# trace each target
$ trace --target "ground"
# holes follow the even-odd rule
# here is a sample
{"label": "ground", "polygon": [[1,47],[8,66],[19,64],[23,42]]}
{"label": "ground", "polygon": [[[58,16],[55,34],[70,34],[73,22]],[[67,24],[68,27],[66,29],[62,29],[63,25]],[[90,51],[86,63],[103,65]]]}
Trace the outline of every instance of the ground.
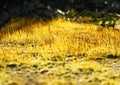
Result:
{"label": "ground", "polygon": [[72,22],[61,18],[55,19],[48,21],[39,20],[22,18],[18,18],[10,21],[10,22],[0,29],[0,60],[1,64],[0,67],[0,84],[3,85],[119,85],[120,83],[120,39],[119,41],[120,34],[120,30],[118,29],[108,28],[102,27],[98,25],[90,24]]}

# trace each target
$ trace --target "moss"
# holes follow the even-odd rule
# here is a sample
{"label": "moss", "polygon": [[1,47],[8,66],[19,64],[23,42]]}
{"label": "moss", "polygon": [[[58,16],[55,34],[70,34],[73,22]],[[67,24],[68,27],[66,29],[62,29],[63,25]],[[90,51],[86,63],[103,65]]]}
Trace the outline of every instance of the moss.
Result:
{"label": "moss", "polygon": [[[112,64],[113,60],[116,59],[116,63],[120,63],[119,58],[118,58],[120,54],[119,49],[120,44],[118,40],[120,36],[119,29],[117,32],[113,29],[108,29],[95,25],[89,23],[89,24],[71,22],[60,18],[57,19],[54,19],[48,22],[39,21],[35,22],[32,20],[30,21],[26,19],[22,19],[18,21],[14,21],[14,20],[8,23],[9,24],[4,27],[5,28],[0,30],[1,35],[0,33],[1,38],[0,43],[0,62],[2,62],[0,66],[0,82],[5,80],[4,77],[6,72],[6,78],[7,84],[17,84],[13,82],[16,82],[21,85],[27,84],[31,84],[29,82],[33,84],[54,85],[80,85],[78,84],[87,85],[99,85],[99,83],[106,85],[110,84],[111,83],[114,85],[119,85],[120,77],[119,79],[120,73],[118,69],[118,73],[114,73],[116,72]],[[22,23],[26,22],[27,26]],[[33,80],[30,81],[29,78]],[[12,32],[10,31],[12,28]],[[16,27],[18,26],[19,28]],[[117,56],[112,56],[115,55]]]}

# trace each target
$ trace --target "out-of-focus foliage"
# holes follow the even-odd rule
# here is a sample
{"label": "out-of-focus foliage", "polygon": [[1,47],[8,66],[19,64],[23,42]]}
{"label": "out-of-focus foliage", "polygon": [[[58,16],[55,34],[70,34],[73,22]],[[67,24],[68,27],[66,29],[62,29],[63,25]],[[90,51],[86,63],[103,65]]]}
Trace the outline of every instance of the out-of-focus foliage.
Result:
{"label": "out-of-focus foliage", "polygon": [[[53,0],[16,0],[0,0],[0,26],[2,26],[10,20],[10,19],[18,17],[33,17],[45,19],[50,19],[54,17],[60,15],[57,13],[56,15],[56,11],[60,9],[64,16],[65,17],[74,20],[75,20],[76,17],[85,15],[90,16],[91,16],[91,13],[89,14],[89,12],[94,13],[94,16],[92,13],[93,21],[96,23],[100,21],[98,20],[102,20],[102,26],[107,26],[103,23],[109,20],[112,21],[110,20],[115,21],[110,18],[111,17],[115,17],[114,14],[119,13],[120,13],[120,1],[118,0],[61,0],[60,2],[57,0],[51,1]],[[101,17],[102,19],[99,18],[99,14],[97,13],[95,15],[95,11],[96,12],[109,13],[113,13],[113,15],[107,15]],[[114,22],[112,25],[108,25],[114,27]],[[88,13],[85,13],[88,11],[89,11]],[[86,12],[85,11],[85,10],[88,10]],[[111,24],[111,22],[109,23]],[[111,19],[108,19],[109,18]]]}
{"label": "out-of-focus foliage", "polygon": [[110,13],[98,12],[93,12],[85,10],[80,14],[82,15],[78,15],[78,13],[75,9],[71,9],[66,12],[64,12],[60,10],[57,12],[57,17],[62,17],[60,16],[65,17],[63,18],[71,21],[79,22],[80,24],[81,22],[84,23],[92,23],[103,26],[104,27],[113,27],[114,28],[116,24],[116,22],[120,20],[118,14],[114,13]]}
{"label": "out-of-focus foliage", "polygon": [[118,21],[119,19],[117,15],[113,13],[114,14],[103,14],[99,13],[101,14],[97,13],[92,13],[92,18],[91,22],[96,23],[94,24],[98,24],[105,27],[114,27],[116,23],[117,19]]}

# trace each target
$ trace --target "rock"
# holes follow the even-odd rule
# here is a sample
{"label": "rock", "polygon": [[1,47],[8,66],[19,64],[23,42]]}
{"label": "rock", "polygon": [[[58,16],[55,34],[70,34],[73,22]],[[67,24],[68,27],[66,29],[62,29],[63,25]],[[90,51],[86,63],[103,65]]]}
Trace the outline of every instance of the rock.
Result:
{"label": "rock", "polygon": [[17,63],[13,62],[9,62],[7,65],[7,67],[13,68],[17,67]]}

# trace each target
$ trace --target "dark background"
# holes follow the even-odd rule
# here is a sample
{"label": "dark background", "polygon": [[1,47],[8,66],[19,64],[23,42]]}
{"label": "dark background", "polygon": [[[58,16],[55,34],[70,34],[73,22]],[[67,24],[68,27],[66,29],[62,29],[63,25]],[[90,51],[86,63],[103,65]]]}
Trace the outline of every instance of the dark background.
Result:
{"label": "dark background", "polygon": [[50,18],[55,16],[56,14],[56,10],[58,10],[58,9],[64,12],[68,11],[66,10],[74,9],[76,10],[78,14],[82,16],[82,12],[86,10],[91,11],[97,12],[112,13],[118,13],[119,15],[120,11],[120,1],[118,0],[0,0],[0,26],[2,26],[10,20],[10,19],[18,17],[33,17],[45,19],[50,19]]}

